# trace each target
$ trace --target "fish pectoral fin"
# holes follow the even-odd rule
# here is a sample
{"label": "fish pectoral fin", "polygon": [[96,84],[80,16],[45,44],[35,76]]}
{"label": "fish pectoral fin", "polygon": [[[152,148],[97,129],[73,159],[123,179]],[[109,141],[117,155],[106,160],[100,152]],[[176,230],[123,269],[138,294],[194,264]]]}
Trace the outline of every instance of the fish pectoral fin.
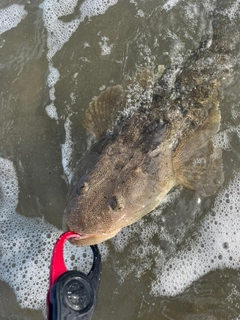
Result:
{"label": "fish pectoral fin", "polygon": [[125,108],[125,94],[122,86],[118,85],[117,86],[109,87],[102,92],[99,96],[94,98],[94,100],[90,103],[85,115],[83,122],[83,126],[96,137],[98,141],[107,131],[112,129],[116,122],[120,112]]}
{"label": "fish pectoral fin", "polygon": [[211,139],[216,133],[218,131],[220,119],[220,113],[216,105],[215,107],[211,109],[208,116],[195,132],[183,140],[178,146],[173,159],[173,166],[176,180],[178,185],[182,185],[188,189],[195,190],[202,196],[209,196],[215,193],[222,184],[224,179],[222,160],[222,150],[219,148],[215,148]]}

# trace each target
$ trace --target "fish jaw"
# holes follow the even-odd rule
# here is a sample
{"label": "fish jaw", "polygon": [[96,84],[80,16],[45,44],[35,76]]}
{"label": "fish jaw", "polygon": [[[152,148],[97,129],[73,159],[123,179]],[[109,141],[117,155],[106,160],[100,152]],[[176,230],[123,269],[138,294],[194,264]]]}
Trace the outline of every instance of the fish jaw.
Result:
{"label": "fish jaw", "polygon": [[79,234],[80,236],[80,238],[76,238],[68,240],[74,245],[79,246],[84,246],[95,245],[112,238],[121,230],[121,228],[113,231],[114,232],[102,233],[93,233],[85,234],[75,230],[73,227],[73,229],[69,227],[66,223],[63,222],[63,231],[73,231]]}

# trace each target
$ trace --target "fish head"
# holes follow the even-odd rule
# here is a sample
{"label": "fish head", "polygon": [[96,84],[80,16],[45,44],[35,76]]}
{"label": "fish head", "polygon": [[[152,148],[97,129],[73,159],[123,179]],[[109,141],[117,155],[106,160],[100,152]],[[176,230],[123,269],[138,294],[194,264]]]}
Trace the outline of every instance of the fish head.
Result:
{"label": "fish head", "polygon": [[[110,156],[106,154],[98,159],[97,164],[92,167],[87,174],[85,173],[80,177],[77,183],[72,185],[63,219],[64,229],[73,231],[82,235],[81,239],[71,241],[78,246],[97,244],[113,237],[124,227],[131,224],[139,219],[153,209],[159,202],[159,181],[155,175],[150,175],[148,171],[144,170],[143,159],[142,155],[135,154],[129,157],[126,153],[118,153],[118,157],[114,156]],[[85,161],[90,164],[91,159],[87,157]]]}

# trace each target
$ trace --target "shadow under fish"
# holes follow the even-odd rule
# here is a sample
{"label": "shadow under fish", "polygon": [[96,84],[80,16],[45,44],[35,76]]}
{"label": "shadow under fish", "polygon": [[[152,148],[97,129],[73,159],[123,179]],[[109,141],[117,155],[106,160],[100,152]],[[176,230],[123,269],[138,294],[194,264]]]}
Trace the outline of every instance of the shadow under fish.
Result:
{"label": "shadow under fish", "polygon": [[212,32],[211,39],[197,49],[185,62],[181,68],[171,67],[156,73],[151,70],[146,69],[136,75],[134,79],[123,84],[108,88],[91,102],[85,116],[83,123],[86,129],[94,135],[96,141],[79,162],[71,183],[68,200],[63,219],[64,229],[74,231],[82,235],[81,240],[72,240],[77,245],[90,245],[99,243],[115,236],[122,228],[135,222],[158,206],[172,187],[181,185],[197,192],[202,196],[209,196],[215,193],[223,182],[222,151],[213,146],[212,139],[219,129],[221,116],[219,106],[222,96],[222,90],[233,78],[237,52],[239,52],[239,37],[238,25],[231,20],[226,13],[227,1],[220,0],[212,15]]}

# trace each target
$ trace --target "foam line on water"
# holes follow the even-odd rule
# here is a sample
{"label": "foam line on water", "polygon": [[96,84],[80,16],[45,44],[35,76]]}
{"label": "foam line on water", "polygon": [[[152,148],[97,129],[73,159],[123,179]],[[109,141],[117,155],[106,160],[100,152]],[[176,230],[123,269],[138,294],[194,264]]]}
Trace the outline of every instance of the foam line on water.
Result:
{"label": "foam line on water", "polygon": [[50,62],[54,56],[63,46],[70,39],[72,35],[76,30],[81,22],[87,17],[91,18],[100,14],[104,14],[109,7],[117,3],[119,0],[87,0],[82,3],[79,9],[79,13],[78,17],[68,22],[65,22],[60,19],[61,17],[69,15],[73,13],[78,3],[78,0],[45,0],[40,6],[43,10],[43,17],[46,29],[47,29],[48,35],[47,43],[48,47],[48,52],[47,57]]}
{"label": "foam line on water", "polygon": [[64,144],[61,145],[62,157],[62,164],[64,172],[68,180],[68,183],[70,183],[72,178],[72,174],[73,174],[71,167],[71,163],[73,150],[73,142],[71,136],[71,122],[69,117],[68,116],[64,124],[65,132],[65,140]]}
{"label": "foam line on water", "polygon": [[23,5],[14,4],[10,6],[0,10],[0,18],[1,16],[0,23],[0,34],[2,34],[7,31],[17,26],[27,15],[27,11],[25,10],[24,9],[24,5]]}

